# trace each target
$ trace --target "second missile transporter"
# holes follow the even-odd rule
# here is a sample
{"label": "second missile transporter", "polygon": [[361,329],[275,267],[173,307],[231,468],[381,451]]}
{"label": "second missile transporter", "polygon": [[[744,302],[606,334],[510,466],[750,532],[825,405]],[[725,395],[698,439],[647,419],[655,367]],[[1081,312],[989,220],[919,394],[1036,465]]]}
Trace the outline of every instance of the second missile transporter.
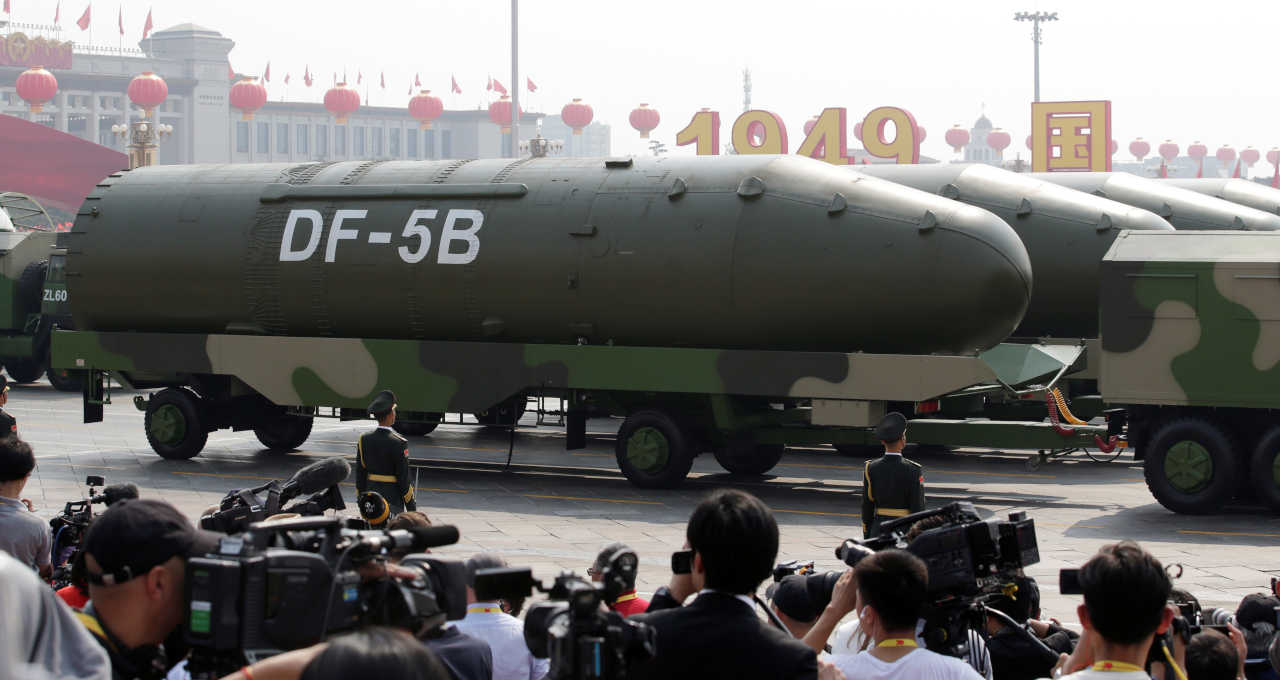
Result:
{"label": "second missile transporter", "polygon": [[[355,418],[382,388],[397,392],[402,432],[428,434],[444,413],[477,413],[483,423],[522,412],[526,398],[563,398],[569,448],[583,446],[587,416],[625,415],[616,443],[619,467],[634,484],[655,487],[676,484],[688,474],[694,456],[708,450],[731,472],[760,475],[776,465],[787,444],[869,445],[869,427],[889,408],[926,412],[944,396],[1013,401],[1044,393],[1083,362],[1083,346],[1005,343],[1035,310],[1034,258],[1011,224],[983,207],[795,156],[715,157],[372,162],[154,167],[110,176],[88,197],[66,239],[68,285],[77,331],[54,332],[55,366],[86,372],[86,421],[101,420],[108,371],[130,386],[161,389],[137,400],[152,448],[167,459],[195,457],[218,428],[252,429],[267,448],[284,451],[305,443],[315,416]],[[1124,421],[1064,426],[1051,406],[1047,422],[920,418],[912,423],[913,442],[1026,449],[1119,446]],[[1088,207],[1125,226],[1161,233],[1169,226],[1148,213],[1084,196]],[[1090,272],[1119,231],[1109,224],[1072,237],[1087,245]],[[1070,332],[1084,338],[1097,325],[1073,308]],[[1052,314],[1041,314],[1030,334],[1055,331]]]}

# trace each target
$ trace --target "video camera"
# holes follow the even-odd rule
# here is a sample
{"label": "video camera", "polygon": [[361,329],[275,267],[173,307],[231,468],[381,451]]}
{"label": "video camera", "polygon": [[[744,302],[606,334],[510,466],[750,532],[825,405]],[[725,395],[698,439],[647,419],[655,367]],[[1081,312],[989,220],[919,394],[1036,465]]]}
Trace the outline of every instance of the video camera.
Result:
{"label": "video camera", "polygon": [[535,580],[529,568],[482,569],[477,572],[474,586],[478,599],[493,599],[529,597],[535,589],[548,594],[549,600],[531,605],[523,625],[527,648],[536,658],[550,658],[550,680],[607,679],[627,678],[633,664],[650,659],[655,654],[656,632],[646,624],[627,620],[615,611],[602,611],[601,603],[614,601],[633,582],[638,560],[635,551],[623,548],[612,554],[602,570],[602,584],[594,584],[565,571],[548,588]]}
{"label": "video camera", "polygon": [[[931,603],[925,618],[924,638],[928,649],[963,659],[969,653],[967,628],[981,630],[984,616],[1001,614],[984,606],[987,600],[1005,595],[1021,569],[1039,562],[1038,546],[1033,520],[1026,517],[1024,512],[1010,513],[1007,520],[983,520],[970,502],[955,502],[939,508],[909,515],[881,523],[881,536],[861,541],[846,539],[835,551],[837,557],[852,567],[865,557],[883,549],[894,548],[904,549],[923,560],[928,570],[928,591]],[[908,541],[907,535],[917,523],[925,528]]]}
{"label": "video camera", "polygon": [[281,512],[305,515],[321,515],[328,509],[340,510],[346,508],[338,485],[350,475],[350,463],[340,458],[329,458],[303,467],[286,481],[275,480],[254,488],[230,490],[222,499],[217,510],[201,517],[200,525],[203,529],[225,533],[240,533],[251,525]]}
{"label": "video camera", "polygon": [[222,537],[217,553],[188,559],[186,570],[187,604],[186,637],[193,650],[189,667],[194,677],[221,677],[257,658],[319,642],[331,633],[366,625],[389,625],[420,635],[465,616],[467,572],[462,562],[424,554],[410,554],[398,564],[415,572],[413,580],[377,580],[365,584],[359,568],[392,550],[416,552],[457,542],[457,528],[444,526],[389,531],[345,529],[337,517],[303,517],[251,524],[245,534]]}
{"label": "video camera", "polygon": [[106,486],[99,495],[97,488],[106,485],[103,476],[89,475],[84,482],[89,488],[88,499],[67,502],[60,514],[50,519],[52,535],[52,551],[51,558],[54,568],[53,585],[56,589],[71,584],[71,566],[93,516],[93,505],[102,504],[109,506],[120,500],[138,497],[138,489],[133,483]]}

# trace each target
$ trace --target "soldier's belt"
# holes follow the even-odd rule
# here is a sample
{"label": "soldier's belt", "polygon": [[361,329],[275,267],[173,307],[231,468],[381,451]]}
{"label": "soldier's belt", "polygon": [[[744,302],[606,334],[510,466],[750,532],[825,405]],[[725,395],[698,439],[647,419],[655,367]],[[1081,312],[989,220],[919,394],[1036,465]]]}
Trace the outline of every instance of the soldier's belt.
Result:
{"label": "soldier's belt", "polygon": [[388,483],[396,483],[397,481],[396,477],[392,475],[374,474],[369,474],[367,477],[369,481]]}
{"label": "soldier's belt", "polygon": [[909,509],[891,508],[877,508],[875,514],[879,516],[896,517],[904,517],[910,514]]}

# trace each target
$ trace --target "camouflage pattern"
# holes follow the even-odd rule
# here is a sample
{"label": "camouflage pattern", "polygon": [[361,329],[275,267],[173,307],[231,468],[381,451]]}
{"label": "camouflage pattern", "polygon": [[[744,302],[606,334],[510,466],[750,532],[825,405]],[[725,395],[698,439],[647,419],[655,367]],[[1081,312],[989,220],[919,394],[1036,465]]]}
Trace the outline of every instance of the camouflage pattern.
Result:
{"label": "camouflage pattern", "polygon": [[1252,181],[1238,178],[1180,178],[1163,180],[1172,185],[1241,205],[1257,209],[1267,213],[1280,214],[1280,190]]}
{"label": "camouflage pattern", "polygon": [[65,284],[60,267],[52,282],[47,278],[48,261],[60,262],[61,252],[55,250],[56,236],[53,232],[27,232],[0,232],[0,361],[8,365],[10,378],[24,383],[40,377],[48,358],[49,332],[56,322],[68,326],[69,308]]}
{"label": "camouflage pattern", "polygon": [[[1019,324],[1031,294],[1031,265],[1016,232],[988,211],[797,156],[743,156],[606,159],[544,158],[149,167],[110,176],[85,200],[69,238],[68,270],[77,328],[85,330],[492,342],[896,353],[969,352],[998,344]],[[449,237],[468,223],[473,232]]]}
{"label": "camouflage pattern", "polygon": [[1097,337],[1098,267],[1104,254],[1121,230],[1134,229],[1171,231],[1174,227],[1152,212],[1001,169],[983,164],[884,165],[856,166],[856,171],[933,193],[993,212],[1012,226],[1028,250],[1036,282],[1027,314],[1013,334],[1018,337],[1093,338]]}
{"label": "camouflage pattern", "polygon": [[1102,287],[1108,292],[1101,305],[1102,347],[1101,385],[1103,397],[1111,404],[1142,404],[1280,409],[1280,233],[1186,232],[1170,235],[1136,232],[1123,234],[1106,256],[1102,269]]}
{"label": "camouflage pattern", "polygon": [[1122,172],[1051,172],[1047,173],[1031,173],[1031,177],[1148,210],[1164,218],[1177,229],[1200,230],[1238,230],[1267,231],[1280,230],[1280,215],[1225,201],[1180,187],[1167,180],[1150,179]]}

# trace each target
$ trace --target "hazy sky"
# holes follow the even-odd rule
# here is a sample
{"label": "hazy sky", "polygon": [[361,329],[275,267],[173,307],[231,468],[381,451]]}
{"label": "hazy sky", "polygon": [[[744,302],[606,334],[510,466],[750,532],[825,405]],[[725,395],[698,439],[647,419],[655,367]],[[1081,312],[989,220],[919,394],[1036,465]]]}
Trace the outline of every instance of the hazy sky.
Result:
{"label": "hazy sky", "polygon": [[[971,124],[981,111],[1014,136],[1011,151],[1025,152],[1032,87],[1031,25],[1011,20],[1019,10],[1058,11],[1061,20],[1047,24],[1040,57],[1043,100],[1111,99],[1118,159],[1128,159],[1127,142],[1139,135],[1154,143],[1170,137],[1184,147],[1200,139],[1213,150],[1222,144],[1266,149],[1280,144],[1273,55],[1280,35],[1280,3],[1223,1],[1208,3],[1056,0],[1048,4],[995,1],[838,2],[822,0],[717,2],[690,0],[523,0],[520,7],[520,77],[531,76],[540,88],[524,110],[556,111],[573,96],[592,104],[597,120],[612,124],[615,153],[638,152],[646,146],[627,122],[627,112],[643,100],[660,110],[663,122],[653,135],[674,149],[674,136],[701,106],[721,111],[723,143],[742,104],[741,70],[752,69],[754,106],[780,114],[789,129],[792,153],[800,145],[803,122],[826,106],[847,106],[851,124],[877,105],[906,107],[929,132],[922,153],[950,159],[942,133],[954,123]],[[147,8],[153,8],[157,30],[188,21],[216,29],[236,42],[230,61],[240,73],[259,73],[269,59],[272,65],[271,99],[285,98],[283,76],[292,73],[287,99],[320,100],[335,71],[375,79],[385,70],[389,88],[369,90],[374,104],[404,106],[414,72],[452,108],[486,106],[485,76],[492,73],[510,88],[509,0],[96,0],[94,43],[115,45],[117,7],[124,6],[127,44],[138,41]],[[14,21],[51,22],[56,0],[12,0]],[[63,37],[84,37],[73,24],[89,0],[62,0]],[[300,85],[304,64],[318,77],[310,90]],[[455,74],[465,94],[448,96],[450,74]]]}

